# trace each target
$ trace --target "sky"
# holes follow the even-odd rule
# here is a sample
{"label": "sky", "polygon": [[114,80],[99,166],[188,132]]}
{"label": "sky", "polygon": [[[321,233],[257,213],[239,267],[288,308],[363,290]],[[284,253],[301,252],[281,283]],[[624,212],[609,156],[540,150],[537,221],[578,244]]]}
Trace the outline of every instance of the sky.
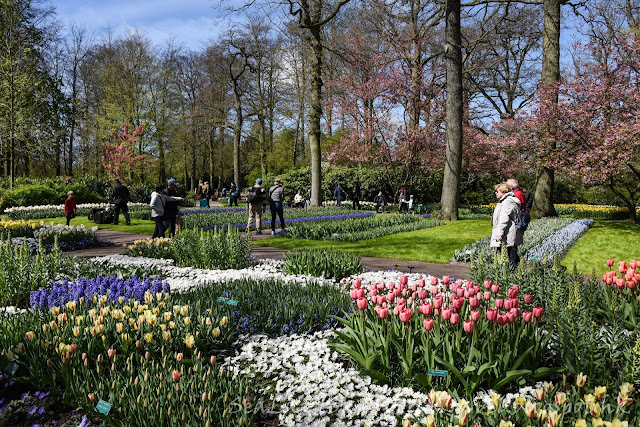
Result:
{"label": "sky", "polygon": [[148,38],[155,44],[162,44],[172,36],[179,42],[184,44],[186,48],[197,50],[201,49],[207,41],[215,37],[224,26],[224,18],[219,17],[218,1],[213,0],[62,0],[51,0],[51,4],[55,7],[57,18],[67,27],[72,21],[99,36],[104,35],[107,28],[111,26],[115,36],[124,34],[127,29],[136,30]]}

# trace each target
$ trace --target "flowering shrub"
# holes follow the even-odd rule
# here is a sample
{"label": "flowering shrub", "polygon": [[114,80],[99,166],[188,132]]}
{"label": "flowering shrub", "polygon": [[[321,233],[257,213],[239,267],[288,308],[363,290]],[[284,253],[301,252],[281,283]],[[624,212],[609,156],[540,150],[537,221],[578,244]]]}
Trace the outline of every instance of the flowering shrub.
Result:
{"label": "flowering shrub", "polygon": [[251,264],[251,255],[252,242],[250,238],[244,240],[235,229],[231,228],[227,231],[220,231],[214,230],[209,232],[188,230],[177,234],[173,239],[160,238],[135,241],[133,245],[127,246],[127,255],[172,259],[180,266],[193,266],[198,268],[215,269],[219,268],[223,269],[244,268]]}
{"label": "flowering shrub", "polygon": [[353,279],[350,295],[359,310],[343,320],[347,331],[336,333],[340,340],[332,345],[337,351],[347,354],[369,375],[383,382],[409,384],[416,382],[426,389],[434,388],[433,379],[427,376],[428,370],[445,369],[451,372],[440,384],[469,397],[482,386],[498,390],[529,376],[540,378],[557,371],[544,365],[550,334],[544,335],[538,324],[544,309],[534,305],[532,295],[521,296],[519,286],[515,285],[500,293],[501,286],[488,281],[484,283],[484,290],[473,282],[451,281],[447,275],[441,280],[431,276],[428,286],[424,278],[410,284],[407,276],[401,276],[398,283],[388,282],[364,284],[361,279]]}
{"label": "flowering shrub", "polygon": [[[315,222],[307,224],[297,224],[290,226],[289,232],[283,235],[287,237],[319,240],[356,241],[375,238],[397,233],[429,228],[444,224],[439,221],[424,221],[420,217],[411,215],[387,216],[376,215],[372,213],[346,215],[342,217],[328,217],[332,221]],[[311,218],[303,218],[307,220],[315,220]]]}

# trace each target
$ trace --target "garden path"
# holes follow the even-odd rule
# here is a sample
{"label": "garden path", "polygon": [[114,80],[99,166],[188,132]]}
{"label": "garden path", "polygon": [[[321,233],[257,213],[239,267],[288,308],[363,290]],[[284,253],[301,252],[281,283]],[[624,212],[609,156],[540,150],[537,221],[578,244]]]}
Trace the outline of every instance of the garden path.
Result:
{"label": "garden path", "polygon": [[[469,263],[457,263],[443,264],[370,257],[362,257],[362,262],[369,271],[389,270],[393,269],[404,272],[427,273],[431,275],[440,277],[446,275],[462,279],[470,279]],[[149,235],[122,232],[116,231],[98,230],[98,236],[112,241],[115,245],[68,252],[66,253],[79,257],[94,257],[125,253],[124,244],[130,244],[139,239],[149,239]],[[274,259],[284,259],[285,250],[278,248],[266,247],[254,245],[252,251],[252,255],[259,259],[269,258]],[[269,233],[261,236],[251,235],[254,240],[271,237]]]}

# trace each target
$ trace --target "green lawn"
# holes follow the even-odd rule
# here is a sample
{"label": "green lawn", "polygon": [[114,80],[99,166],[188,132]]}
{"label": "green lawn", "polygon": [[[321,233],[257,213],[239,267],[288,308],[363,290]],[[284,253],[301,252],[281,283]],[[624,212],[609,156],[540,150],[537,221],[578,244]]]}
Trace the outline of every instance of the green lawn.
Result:
{"label": "green lawn", "polygon": [[[118,225],[108,224],[96,224],[92,221],[89,221],[86,216],[80,216],[71,220],[70,225],[79,225],[83,224],[88,228],[95,226],[102,230],[110,230],[133,233],[152,235],[155,227],[155,222],[149,220],[131,219],[131,226],[125,226],[124,217],[120,214],[120,221]],[[56,218],[52,218],[42,219],[42,222],[54,224],[66,224],[66,217],[58,217]]]}
{"label": "green lawn", "polygon": [[623,260],[640,259],[640,225],[635,225],[628,221],[596,220],[594,225],[570,251],[562,264],[572,269],[575,261],[579,272],[588,276],[595,267],[597,275],[601,275],[610,269],[606,266],[606,259],[613,258],[616,262],[615,266],[617,270],[617,262]]}
{"label": "green lawn", "polygon": [[334,249],[365,256],[437,263],[447,263],[453,255],[455,250],[460,248],[490,234],[491,225],[488,219],[481,220],[463,220],[452,222],[448,222],[444,225],[427,229],[391,235],[375,239],[353,242],[318,241],[277,237],[255,241],[254,244],[288,249],[319,248]]}

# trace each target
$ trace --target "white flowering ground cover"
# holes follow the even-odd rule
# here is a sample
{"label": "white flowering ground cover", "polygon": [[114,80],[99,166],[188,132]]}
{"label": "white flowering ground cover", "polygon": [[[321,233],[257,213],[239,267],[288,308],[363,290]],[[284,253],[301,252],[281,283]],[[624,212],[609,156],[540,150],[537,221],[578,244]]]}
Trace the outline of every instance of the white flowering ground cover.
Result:
{"label": "white flowering ground cover", "polygon": [[[13,213],[19,212],[23,213],[28,212],[55,210],[64,211],[64,203],[59,205],[46,205],[24,206],[19,206],[6,209],[4,212],[10,216]],[[83,204],[79,204],[75,207],[78,209],[85,209],[104,208],[109,205],[106,203],[87,203]],[[146,206],[146,207],[150,206],[146,203],[128,203],[128,207]]]}
{"label": "white flowering ground cover", "polygon": [[181,292],[215,283],[219,283],[242,279],[265,280],[273,279],[288,283],[301,285],[332,284],[332,280],[312,276],[290,275],[283,273],[281,269],[282,261],[272,260],[264,260],[249,268],[234,270],[210,270],[187,267],[178,267],[173,264],[173,260],[149,258],[145,257],[132,257],[124,255],[109,255],[109,256],[93,258],[90,262],[109,267],[131,267],[153,271],[169,283],[172,291]]}
{"label": "white flowering ground cover", "polygon": [[526,255],[527,261],[534,260],[551,259],[557,256],[564,256],[569,250],[589,229],[595,222],[593,219],[579,219],[554,233],[538,245],[532,248]]}

